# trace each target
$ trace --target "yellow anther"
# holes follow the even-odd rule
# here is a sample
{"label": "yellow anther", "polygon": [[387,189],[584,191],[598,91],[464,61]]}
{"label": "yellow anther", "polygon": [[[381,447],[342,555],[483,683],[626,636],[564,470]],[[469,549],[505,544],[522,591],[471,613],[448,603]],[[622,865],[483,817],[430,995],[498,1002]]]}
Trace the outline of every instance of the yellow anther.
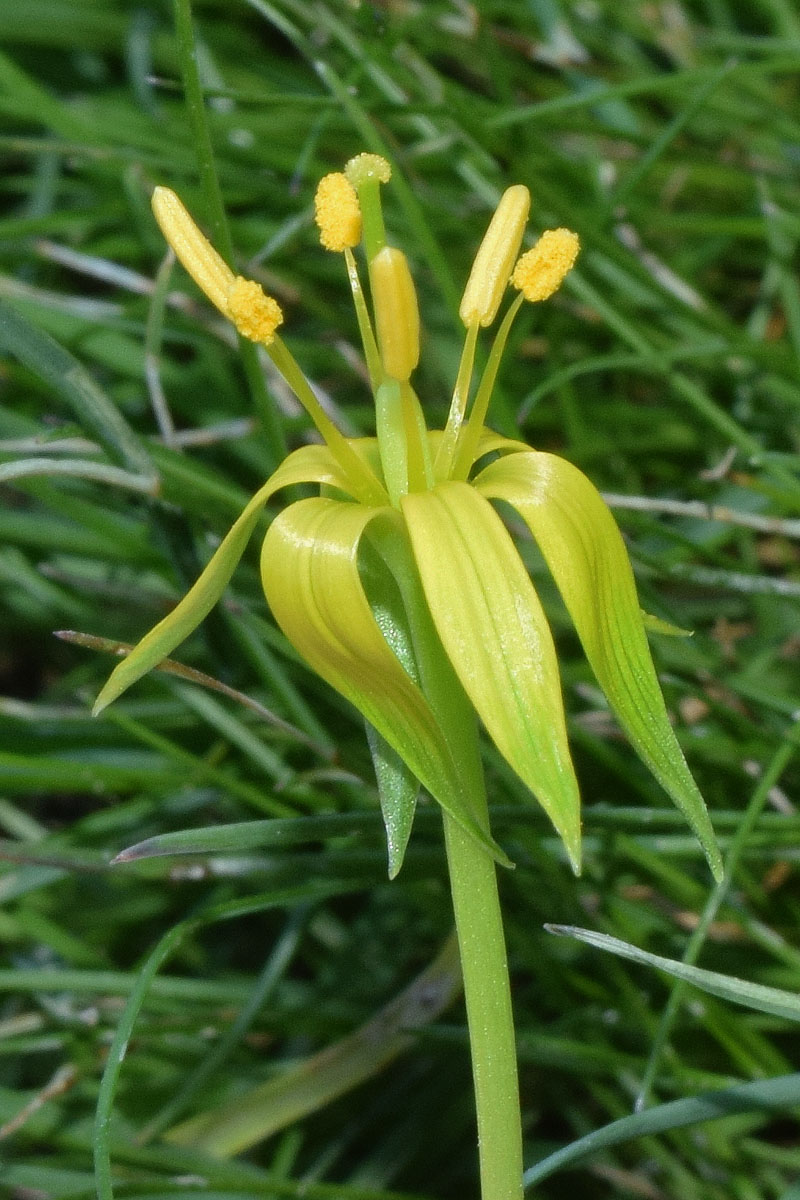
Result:
{"label": "yellow anther", "polygon": [[515,268],[511,280],[514,287],[521,291],[526,299],[533,302],[547,299],[556,291],[575,262],[579,249],[579,239],[575,233],[563,228],[545,231],[531,249],[521,256]]}
{"label": "yellow anther", "polygon": [[315,219],[320,231],[320,243],[328,250],[339,252],[357,245],[361,236],[361,213],[355,188],[343,173],[330,173],[321,179],[315,195]]}
{"label": "yellow anther", "polygon": [[419,361],[419,315],[416,293],[407,260],[402,251],[386,246],[370,262],[370,279],[375,315],[377,337],[384,369],[390,377],[401,382],[406,382]]}
{"label": "yellow anther", "polygon": [[525,185],[514,185],[505,191],[493,216],[476,256],[462,299],[459,312],[462,322],[468,327],[476,322],[485,327],[493,322],[511,274],[521,243],[530,206],[530,193]]}
{"label": "yellow anther", "polygon": [[275,300],[264,292],[262,288],[257,282],[236,276],[228,292],[225,311],[240,333],[245,337],[260,344],[269,345],[273,340],[276,329],[283,321],[282,310]]}
{"label": "yellow anther", "polygon": [[380,183],[388,183],[391,177],[391,168],[389,162],[380,155],[364,152],[350,159],[345,166],[344,173],[351,184],[356,188],[367,182],[375,180]]}
{"label": "yellow anther", "polygon": [[197,226],[177,195],[171,189],[164,187],[155,187],[152,197],[152,208],[157,221],[165,238],[184,267],[204,293],[223,314],[227,315],[227,299],[229,291],[234,282],[234,274]]}

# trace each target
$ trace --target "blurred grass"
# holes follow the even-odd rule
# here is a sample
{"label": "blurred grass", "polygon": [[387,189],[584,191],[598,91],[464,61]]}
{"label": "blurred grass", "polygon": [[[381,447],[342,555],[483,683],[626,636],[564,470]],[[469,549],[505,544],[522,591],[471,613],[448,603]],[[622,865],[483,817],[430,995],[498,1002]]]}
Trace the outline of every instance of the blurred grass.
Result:
{"label": "blurred grass", "polygon": [[[109,1137],[117,1196],[461,1197],[475,1193],[474,1134],[463,1015],[456,1005],[386,1071],[235,1162],[217,1163],[137,1135],[192,1078],[191,1112],[227,1102],[360,1027],[433,958],[451,923],[436,814],[422,810],[401,877],[390,886],[361,721],[302,666],[273,628],[259,596],[254,546],[222,605],[179,657],[260,701],[299,731],[268,725],[231,701],[155,674],[96,723],[87,714],[110,661],[50,635],[62,626],[132,642],[176,600],[285,442],[306,438],[306,424],[269,374],[265,385],[182,273],[169,271],[147,201],[155,182],[172,185],[211,227],[195,135],[184,104],[172,8],[165,0],[28,0],[0,6],[0,302],[0,464],[49,459],[59,467],[0,483],[0,865],[0,1113],[3,1184],[15,1198],[93,1196],[92,1122],[104,1060],[143,961],[175,925],[190,923],[146,993],[116,1085]],[[789,0],[707,0],[646,6],[552,0],[357,4],[207,0],[195,6],[199,73],[236,260],[280,297],[290,345],[348,430],[371,429],[342,264],[318,249],[309,211],[317,177],[365,146],[389,152],[397,168],[386,219],[413,259],[426,329],[419,389],[435,423],[442,420],[460,346],[451,311],[494,198],[509,181],[526,181],[534,194],[533,229],[566,224],[582,235],[580,267],[555,303],[528,311],[516,329],[491,417],[496,427],[567,455],[608,492],[713,504],[777,520],[762,531],[693,515],[620,510],[647,610],[697,632],[691,640],[658,638],[655,652],[683,745],[727,846],[770,764],[782,755],[798,709],[798,545],[779,522],[798,515],[800,306],[797,278],[800,18]],[[527,1164],[630,1112],[672,985],[644,969],[547,936],[543,923],[590,925],[654,953],[680,959],[707,903],[710,881],[691,838],[610,724],[535,554],[529,560],[558,634],[573,741],[587,809],[584,878],[573,881],[545,825],[501,762],[487,761],[500,841],[519,865],[502,879],[520,1044]],[[615,1145],[540,1184],[541,1197],[780,1200],[800,1171],[800,1127],[792,1110],[748,1112]],[[790,757],[742,846],[733,883],[698,950],[700,965],[771,986],[798,989],[797,765]],[[694,993],[679,1009],[653,1081],[656,1102],[787,1074],[796,1062],[789,1024]],[[108,866],[119,850],[153,835],[279,814],[292,824],[291,840]],[[264,1000],[257,989],[290,926],[298,940]],[[255,1015],[212,1072],[202,1067],[250,1003]],[[159,442],[159,386],[177,435]]]}

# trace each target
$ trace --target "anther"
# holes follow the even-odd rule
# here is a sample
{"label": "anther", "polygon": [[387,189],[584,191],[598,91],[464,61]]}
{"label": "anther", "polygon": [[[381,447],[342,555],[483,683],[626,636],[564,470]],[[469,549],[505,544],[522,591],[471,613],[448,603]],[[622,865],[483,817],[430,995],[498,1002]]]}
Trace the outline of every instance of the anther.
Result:
{"label": "anther", "polygon": [[406,382],[419,361],[419,313],[415,288],[406,257],[399,249],[386,246],[370,262],[370,281],[374,306],[377,337],[382,363],[387,375],[401,382]]}
{"label": "anther", "polygon": [[526,300],[534,302],[547,299],[556,291],[575,262],[579,249],[579,239],[575,233],[563,228],[545,231],[531,249],[521,256],[516,265],[511,280],[512,285],[521,291]]}
{"label": "anther", "polygon": [[205,294],[222,313],[227,315],[227,296],[234,279],[233,272],[202,233],[175,192],[168,188],[161,186],[154,188],[151,202],[154,214],[165,238],[186,270]]}
{"label": "anther", "polygon": [[491,220],[475,258],[459,309],[460,318],[467,327],[475,323],[485,327],[493,323],[519,251],[530,206],[530,193],[525,185],[514,185],[505,191]]}
{"label": "anther", "polygon": [[320,231],[320,243],[328,250],[339,252],[357,245],[361,236],[361,212],[355,188],[345,174],[338,172],[325,175],[318,185],[315,197],[315,219]]}
{"label": "anther", "polygon": [[267,346],[272,342],[277,328],[283,321],[282,309],[273,298],[265,293],[257,282],[237,276],[228,292],[225,311],[240,333],[251,341]]}

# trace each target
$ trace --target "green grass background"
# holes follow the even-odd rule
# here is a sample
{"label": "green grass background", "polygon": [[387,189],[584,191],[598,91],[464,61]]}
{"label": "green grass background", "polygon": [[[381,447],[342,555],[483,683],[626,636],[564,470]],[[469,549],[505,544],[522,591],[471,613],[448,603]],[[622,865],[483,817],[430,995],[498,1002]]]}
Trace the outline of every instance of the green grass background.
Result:
{"label": "green grass background", "polygon": [[[180,652],[180,659],[267,705],[290,726],[276,726],[227,698],[163,674],[149,678],[95,722],[88,709],[113,660],[51,636],[62,628],[133,642],[179,598],[249,495],[309,426],[277,381],[245,355],[179,268],[170,273],[147,201],[155,183],[172,185],[209,229],[217,227],[208,157],[185,101],[172,7],[164,0],[4,0],[0,5],[0,694],[0,1156],[0,1183],[17,1200],[94,1197],[93,1145],[118,1197],[460,1198],[477,1192],[473,1116],[464,1015],[457,1001],[383,1072],[228,1164],[169,1148],[156,1133],[175,1119],[237,1097],[360,1027],[433,959],[452,923],[437,815],[423,807],[401,877],[390,884],[361,720],[301,665],[271,623],[258,587],[254,544],[220,607]],[[746,523],[715,520],[702,508],[620,510],[646,609],[696,633],[691,639],[658,638],[654,651],[678,733],[736,870],[692,951],[707,968],[796,991],[799,977],[795,720],[798,705],[798,421],[800,173],[800,13],[790,0],[705,0],[620,4],[605,0],[397,0],[378,3],[206,0],[195,5],[198,71],[207,95],[206,122],[238,267],[260,279],[285,307],[287,341],[348,432],[372,429],[342,261],[319,249],[310,214],[316,179],[365,147],[390,155],[397,175],[385,201],[389,232],[409,253],[420,294],[425,338],[417,385],[433,426],[443,423],[461,343],[454,307],[495,198],[512,181],[532,189],[532,231],[567,224],[582,237],[580,264],[554,302],[526,309],[514,331],[490,418],[495,427],[567,456],[610,494],[728,506]],[[530,566],[554,623],[586,816],[586,868],[576,881],[541,816],[495,754],[486,754],[497,835],[518,866],[501,878],[517,1017],[527,1164],[631,1112],[671,989],[662,976],[544,932],[545,921],[591,926],[668,957],[681,959],[711,891],[710,876],[678,816],[614,731],[541,564],[531,551]],[[535,1192],[544,1199],[789,1200],[800,1169],[800,1127],[789,1103],[625,1141],[548,1177]],[[791,1023],[687,992],[654,1069],[652,1103],[791,1073],[799,1041]],[[167,831],[273,817],[293,819],[286,845],[245,842],[193,856],[108,865],[124,846]],[[95,1134],[94,1111],[111,1041],[146,956],[183,921],[141,1002],[123,1064],[102,1094],[114,1117]],[[160,437],[151,395],[160,387],[179,438]]]}

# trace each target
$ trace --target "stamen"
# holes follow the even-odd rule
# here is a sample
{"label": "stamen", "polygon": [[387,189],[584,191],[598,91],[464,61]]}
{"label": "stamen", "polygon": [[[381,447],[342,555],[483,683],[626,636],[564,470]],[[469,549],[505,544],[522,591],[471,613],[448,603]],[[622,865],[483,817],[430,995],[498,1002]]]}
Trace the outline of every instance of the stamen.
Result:
{"label": "stamen", "polygon": [[322,407],[318,399],[298,364],[280,336],[276,336],[267,351],[273,363],[291,388],[306,411],[350,482],[352,495],[362,503],[378,506],[385,505],[388,499],[386,491],[370,467],[358,455],[350,441],[346,439]]}
{"label": "stamen", "polygon": [[383,370],[373,328],[361,285],[355,259],[350,249],[346,248],[344,252],[350,286],[372,390],[376,391],[380,384],[383,376]]}
{"label": "stamen", "polygon": [[344,173],[351,184],[357,189],[362,185],[368,182],[388,183],[391,178],[391,167],[388,161],[380,155],[364,152],[350,159],[345,166]]}
{"label": "stamen", "polygon": [[362,219],[356,190],[344,173],[336,172],[324,176],[318,185],[315,197],[315,219],[320,231],[320,241],[324,248],[338,253],[357,245],[361,237]]}
{"label": "stamen", "polygon": [[563,228],[545,231],[532,248],[523,255],[516,264],[511,280],[512,285],[521,291],[526,300],[535,302],[547,299],[558,289],[566,275],[575,263],[579,249],[579,239],[575,233]]}
{"label": "stamen", "polygon": [[166,187],[159,186],[154,189],[151,202],[154,214],[165,238],[188,273],[211,301],[224,315],[228,315],[227,301],[229,292],[235,280],[233,272],[199,229],[175,192]]}
{"label": "stamen", "polygon": [[460,436],[449,478],[456,480],[466,480],[475,459],[491,397],[505,346],[515,318],[525,298],[520,293],[509,307],[499,327],[478,387],[468,421]]}
{"label": "stamen", "polygon": [[505,191],[493,216],[476,256],[462,299],[459,312],[462,322],[468,327],[477,322],[484,327],[490,325],[495,317],[519,251],[530,206],[530,193],[525,185],[515,185]]}
{"label": "stamen", "polygon": [[237,276],[228,292],[227,299],[226,313],[242,335],[252,341],[267,346],[272,343],[276,330],[283,321],[283,314],[281,308],[273,298],[265,293],[257,282]]}
{"label": "stamen", "polygon": [[370,262],[370,279],[375,315],[377,337],[384,369],[388,376],[401,382],[406,382],[419,361],[419,314],[415,289],[406,257],[398,248],[385,246]]}
{"label": "stamen", "polygon": [[438,448],[434,464],[434,471],[437,481],[450,478],[455,454],[463,423],[469,396],[479,325],[476,321],[468,327],[446,426]]}

